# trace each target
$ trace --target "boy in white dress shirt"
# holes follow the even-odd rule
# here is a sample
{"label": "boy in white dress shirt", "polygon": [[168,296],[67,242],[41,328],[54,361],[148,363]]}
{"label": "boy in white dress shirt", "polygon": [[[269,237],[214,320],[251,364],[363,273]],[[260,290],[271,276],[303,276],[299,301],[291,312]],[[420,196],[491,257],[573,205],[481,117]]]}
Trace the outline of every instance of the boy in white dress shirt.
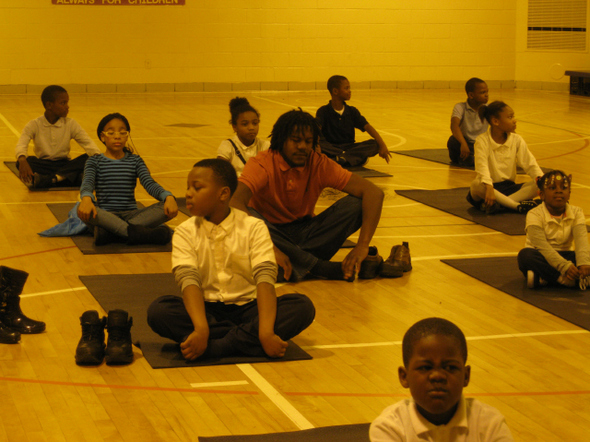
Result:
{"label": "boy in white dress shirt", "polygon": [[172,267],[176,280],[182,289],[182,297],[168,295],[156,299],[148,309],[148,323],[156,333],[180,343],[180,349],[185,359],[214,358],[237,355],[283,357],[288,345],[287,341],[300,333],[312,323],[316,310],[307,295],[294,293],[277,297],[274,286],[277,270],[271,238],[264,222],[241,211],[229,207],[229,201],[237,186],[237,175],[232,165],[223,159],[206,159],[195,164],[188,177],[186,197],[186,205],[193,217],[176,228],[173,238]]}

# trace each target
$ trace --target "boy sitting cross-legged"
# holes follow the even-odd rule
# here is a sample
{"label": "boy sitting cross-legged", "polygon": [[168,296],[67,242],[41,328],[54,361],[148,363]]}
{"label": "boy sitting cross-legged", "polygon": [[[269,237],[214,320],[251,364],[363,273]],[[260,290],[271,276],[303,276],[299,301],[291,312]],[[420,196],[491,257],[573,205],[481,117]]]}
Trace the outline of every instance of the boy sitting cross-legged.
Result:
{"label": "boy sitting cross-legged", "polygon": [[234,355],[284,357],[287,346],[287,341],[307,328],[314,319],[315,309],[310,299],[302,294],[287,294],[277,298],[274,287],[277,271],[272,242],[268,230],[263,221],[229,207],[229,201],[237,186],[237,175],[231,163],[220,159],[206,159],[195,164],[188,177],[186,197],[186,205],[193,217],[176,228],[173,238],[172,267],[176,279],[182,290],[182,297],[168,295],[156,299],[148,309],[148,323],[155,332],[179,343],[184,359],[191,360],[201,357],[217,358]]}
{"label": "boy sitting cross-legged", "polygon": [[508,442],[514,441],[502,415],[494,408],[471,398],[464,398],[462,392],[470,381],[470,366],[466,366],[467,354],[467,346],[465,336],[456,325],[447,320],[439,318],[427,318],[414,324],[405,334],[402,343],[403,365],[398,370],[399,379],[402,386],[409,389],[413,399],[406,399],[386,408],[370,427],[370,442],[415,441],[492,442]]}

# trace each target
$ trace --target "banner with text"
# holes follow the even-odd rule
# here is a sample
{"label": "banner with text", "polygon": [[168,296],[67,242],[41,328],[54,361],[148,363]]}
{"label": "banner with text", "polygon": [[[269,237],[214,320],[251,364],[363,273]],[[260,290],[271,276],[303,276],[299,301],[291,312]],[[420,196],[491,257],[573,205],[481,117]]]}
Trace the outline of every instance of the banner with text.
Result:
{"label": "banner with text", "polygon": [[52,5],[99,5],[122,6],[128,5],[135,6],[142,6],[146,5],[159,6],[185,5],[185,0],[52,0]]}

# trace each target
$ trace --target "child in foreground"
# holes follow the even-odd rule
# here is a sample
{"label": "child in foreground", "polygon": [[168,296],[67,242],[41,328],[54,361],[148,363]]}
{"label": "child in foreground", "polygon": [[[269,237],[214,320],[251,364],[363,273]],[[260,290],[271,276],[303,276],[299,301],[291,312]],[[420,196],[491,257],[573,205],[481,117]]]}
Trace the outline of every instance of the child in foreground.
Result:
{"label": "child in foreground", "polygon": [[554,170],[543,175],[537,182],[543,204],[528,212],[526,220],[526,247],[520,251],[518,257],[519,268],[527,279],[527,288],[536,288],[546,285],[560,285],[573,288],[577,285],[583,290],[590,285],[590,250],[584,213],[581,208],[569,204],[572,177],[559,170]]}
{"label": "child in foreground", "polygon": [[[475,170],[477,175],[471,184],[467,197],[468,202],[477,208],[490,214],[505,208],[521,213],[525,213],[538,205],[532,198],[537,197],[536,179],[540,177],[543,173],[522,137],[515,133],[516,127],[516,121],[513,109],[505,103],[500,101],[495,101],[488,105],[482,105],[479,109],[480,118],[488,121],[491,129],[477,137],[475,144]],[[532,181],[516,184],[517,164],[532,178]]]}
{"label": "child in foreground", "polygon": [[274,289],[277,273],[272,241],[264,222],[241,211],[229,207],[229,201],[237,186],[237,174],[229,162],[219,159],[207,159],[198,162],[190,172],[187,179],[186,207],[194,216],[176,228],[173,240],[172,264],[173,272],[182,292],[182,297],[167,295],[156,299],[148,308],[148,323],[156,333],[179,343],[182,354],[187,361],[199,358],[217,358],[236,355],[283,357],[288,345],[287,341],[300,333],[310,325],[315,315],[315,307],[306,295],[293,293],[277,297]]}
{"label": "child in foreground", "polygon": [[268,149],[270,145],[269,141],[258,138],[260,119],[260,114],[255,108],[251,106],[247,99],[242,97],[236,97],[231,99],[229,105],[231,117],[230,123],[236,135],[232,138],[222,141],[217,151],[217,157],[230,162],[236,170],[239,177],[245,165],[249,158],[256,156],[258,153]]}
{"label": "child in foreground", "polygon": [[480,134],[485,133],[488,127],[488,122],[479,118],[478,112],[480,107],[488,102],[488,86],[483,80],[474,77],[468,80],[465,85],[465,89],[467,96],[467,101],[456,104],[453,109],[450,126],[452,134],[448,140],[447,145],[451,162],[463,166],[474,166],[474,144],[476,139]]}
{"label": "child in foreground", "polygon": [[[81,220],[94,228],[95,245],[99,246],[113,242],[126,241],[129,245],[146,244],[157,244],[164,245],[170,242],[172,232],[164,223],[178,214],[178,208],[174,196],[159,185],[152,177],[142,158],[133,153],[133,149],[128,143],[130,131],[130,125],[126,117],[118,113],[112,113],[104,117],[99,123],[97,130],[98,138],[107,146],[104,154],[93,156],[87,161],[80,193],[81,202],[78,208],[78,215]],[[147,192],[160,202],[147,207],[138,208],[135,196],[135,189],[138,179]]]}
{"label": "child in foreground", "polygon": [[403,366],[398,369],[399,379],[402,386],[409,389],[413,399],[406,399],[388,407],[372,423],[370,429],[370,442],[415,441],[492,442],[509,442],[514,440],[504,418],[496,409],[473,398],[464,398],[462,392],[470,381],[470,366],[466,366],[467,356],[467,346],[465,336],[457,326],[449,321],[441,318],[428,318],[415,323],[405,334],[402,342]]}

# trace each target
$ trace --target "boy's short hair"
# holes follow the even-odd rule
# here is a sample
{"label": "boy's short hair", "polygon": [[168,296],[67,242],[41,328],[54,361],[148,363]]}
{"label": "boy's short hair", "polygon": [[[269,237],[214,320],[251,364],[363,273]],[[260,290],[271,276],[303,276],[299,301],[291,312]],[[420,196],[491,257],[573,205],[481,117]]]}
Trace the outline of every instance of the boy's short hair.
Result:
{"label": "boy's short hair", "polygon": [[307,129],[311,130],[313,137],[313,148],[315,149],[319,142],[320,133],[320,129],[316,119],[310,114],[300,108],[297,110],[292,110],[285,113],[279,117],[274,125],[270,135],[271,139],[271,143],[269,149],[274,151],[281,152],[283,148],[284,144],[295,131],[301,134]]}
{"label": "boy's short hair", "polygon": [[474,92],[477,85],[481,83],[485,83],[485,81],[479,78],[475,77],[473,77],[468,80],[465,85],[465,90],[468,95],[470,92]]}
{"label": "boy's short hair", "polygon": [[42,91],[41,98],[43,105],[48,102],[54,102],[56,99],[58,94],[63,93],[67,93],[66,89],[61,86],[57,85],[49,85]]}
{"label": "boy's short hair", "polygon": [[230,191],[230,195],[233,195],[237,187],[238,182],[237,173],[231,163],[225,160],[216,158],[206,159],[198,161],[193,167],[197,167],[208,168],[212,170],[217,180],[220,185],[229,187]]}
{"label": "boy's short hair", "polygon": [[415,345],[420,339],[434,335],[441,335],[455,338],[460,348],[461,355],[466,363],[467,359],[467,345],[465,337],[462,331],[453,323],[443,318],[431,317],[417,322],[408,329],[403,338],[402,345],[402,354],[404,366],[408,367],[409,362],[413,354]]}
{"label": "boy's short hair", "polygon": [[329,92],[331,93],[334,88],[338,89],[343,81],[349,80],[345,77],[341,75],[334,75],[328,79],[327,86]]}

